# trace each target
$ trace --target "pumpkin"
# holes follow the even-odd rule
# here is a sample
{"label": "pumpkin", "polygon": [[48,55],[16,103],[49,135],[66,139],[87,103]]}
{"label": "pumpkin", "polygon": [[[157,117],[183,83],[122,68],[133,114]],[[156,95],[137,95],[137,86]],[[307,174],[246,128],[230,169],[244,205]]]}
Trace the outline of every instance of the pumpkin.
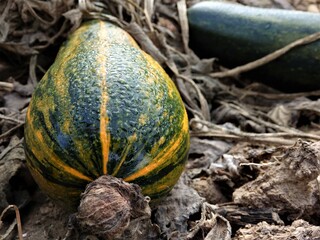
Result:
{"label": "pumpkin", "polygon": [[183,102],[175,85],[159,64],[149,55],[142,50],[128,33],[113,24],[98,20],[94,20],[85,23],[72,33],[59,51],[55,61],[41,80],[34,92],[26,115],[25,132],[25,149],[28,168],[40,188],[52,198],[68,206],[76,206],[87,184],[104,175],[110,175],[140,186],[143,194],[153,199],[159,199],[171,190],[183,171],[189,147],[189,139],[188,118]]}

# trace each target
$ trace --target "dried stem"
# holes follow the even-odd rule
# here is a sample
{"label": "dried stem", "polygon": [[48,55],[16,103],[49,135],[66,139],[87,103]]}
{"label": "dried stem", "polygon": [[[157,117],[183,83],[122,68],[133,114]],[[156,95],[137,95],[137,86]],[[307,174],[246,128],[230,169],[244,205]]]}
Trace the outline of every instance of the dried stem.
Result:
{"label": "dried stem", "polygon": [[297,46],[305,45],[311,43],[320,39],[320,32],[319,32],[312,34],[297,40],[289,44],[284,47],[273,52],[259,59],[241,66],[225,71],[221,72],[217,72],[209,75],[216,78],[221,78],[235,76],[240,74],[241,73],[249,71],[259,67],[268,63],[278,58]]}
{"label": "dried stem", "polygon": [[295,140],[290,139],[298,139],[300,138],[316,140],[316,141],[320,140],[320,136],[312,134],[308,134],[303,132],[290,132],[268,133],[250,133],[239,131],[235,131],[221,127],[221,126],[205,121],[197,119],[191,119],[190,122],[191,125],[198,123],[202,124],[211,129],[207,131],[191,131],[191,136],[200,137],[213,137],[223,139],[228,139],[230,140],[252,142],[281,144],[286,145],[291,145],[295,143]]}
{"label": "dried stem", "polygon": [[15,212],[16,216],[18,231],[19,240],[23,240],[22,229],[21,219],[19,210],[17,206],[15,205],[9,205],[9,206],[5,208],[2,212],[0,216],[0,222],[2,222],[2,219],[4,215],[9,209],[13,208]]}
{"label": "dried stem", "polygon": [[5,138],[9,136],[12,132],[24,125],[24,123],[20,123],[22,124],[19,124],[10,129],[4,133],[0,135],[0,140]]}
{"label": "dried stem", "polygon": [[2,82],[1,80],[0,85],[0,90],[6,91],[9,92],[13,91],[14,87],[13,83],[6,82]]}
{"label": "dried stem", "polygon": [[[310,138],[317,140],[320,140],[320,136],[311,134],[306,134],[296,129],[280,126],[276,124],[271,123],[253,116],[253,115],[249,113],[240,107],[234,104],[229,104],[228,106],[233,108],[234,109],[235,109],[243,116],[260,124],[260,125],[268,127],[276,130],[282,132],[290,133],[295,134],[303,134],[303,137]],[[225,104],[227,103],[223,103],[221,104]]]}
{"label": "dried stem", "polygon": [[0,114],[0,119],[6,120],[9,121],[20,124],[23,124],[24,122],[19,120],[12,117],[6,116],[2,114]]}
{"label": "dried stem", "polygon": [[244,142],[257,143],[269,144],[288,145],[292,145],[296,142],[295,141],[278,138],[274,137],[275,138],[269,137],[261,137],[257,134],[256,136],[245,136],[246,134],[237,135],[211,131],[200,132],[196,131],[196,132],[191,131],[190,134],[193,137],[211,137],[224,140],[240,141]]}

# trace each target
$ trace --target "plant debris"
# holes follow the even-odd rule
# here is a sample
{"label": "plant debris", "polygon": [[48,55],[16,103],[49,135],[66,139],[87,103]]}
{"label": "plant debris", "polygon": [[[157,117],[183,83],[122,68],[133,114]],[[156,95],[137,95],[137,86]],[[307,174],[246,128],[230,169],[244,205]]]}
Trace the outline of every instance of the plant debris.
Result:
{"label": "plant debris", "polygon": [[[23,149],[23,125],[30,98],[37,84],[53,62],[59,48],[70,32],[74,31],[84,20],[97,18],[112,22],[128,31],[145,51],[151,55],[164,67],[179,89],[190,118],[191,148],[186,170],[168,197],[151,206],[151,213],[141,223],[143,228],[151,231],[140,233],[150,239],[236,239],[318,239],[320,234],[319,176],[320,122],[319,101],[320,91],[316,89],[310,92],[283,93],[259,83],[251,83],[237,74],[240,70],[220,80],[216,74],[227,73],[226,69],[215,59],[199,59],[188,46],[189,36],[186,10],[198,0],[169,0],[117,1],[73,0],[27,1],[9,0],[0,2],[0,213],[11,205],[16,205],[20,212],[22,224],[22,236],[23,240],[62,239],[66,240],[87,239],[99,239],[95,234],[84,231],[75,224],[71,214],[42,194],[32,179],[26,167]],[[234,2],[253,6],[319,12],[320,1],[272,0],[243,0]],[[1,218],[0,239],[14,239],[18,236],[16,214],[9,209]],[[137,225],[131,225],[130,230],[135,229]]]}

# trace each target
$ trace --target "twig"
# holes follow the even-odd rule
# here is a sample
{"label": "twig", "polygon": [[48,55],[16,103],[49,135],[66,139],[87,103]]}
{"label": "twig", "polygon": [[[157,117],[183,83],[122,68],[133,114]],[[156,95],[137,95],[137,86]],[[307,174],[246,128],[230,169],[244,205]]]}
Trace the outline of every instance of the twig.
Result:
{"label": "twig", "polygon": [[265,137],[259,137],[258,135],[254,136],[245,136],[245,134],[240,136],[231,134],[214,132],[213,131],[201,132],[196,131],[198,132],[191,131],[190,134],[193,137],[213,137],[218,139],[229,140],[240,142],[240,141],[254,143],[274,144],[285,145],[293,145],[296,141],[279,138]]}
{"label": "twig", "polygon": [[[256,122],[264,126],[269,127],[276,130],[283,132],[290,133],[302,133],[301,131],[294,129],[281,126],[263,120],[253,116],[246,111],[245,111],[240,107],[234,104],[227,105],[239,111],[239,114],[243,115],[243,116]],[[311,138],[318,140],[320,140],[320,136],[314,135],[313,134]],[[223,104],[225,104],[224,102]]]}
{"label": "twig", "polygon": [[182,79],[191,84],[194,88],[197,94],[200,105],[201,111],[203,115],[206,120],[210,120],[210,112],[208,104],[205,98],[201,92],[201,91],[195,82],[191,79],[186,76],[181,74],[177,74],[177,78],[178,77]]}
{"label": "twig", "polygon": [[17,225],[18,229],[18,232],[19,240],[23,240],[22,229],[21,219],[19,210],[17,206],[15,205],[9,205],[9,206],[5,208],[2,212],[0,216],[0,222],[2,222],[2,219],[4,215],[9,209],[13,208],[15,212],[16,216]]}
{"label": "twig", "polygon": [[316,32],[318,33],[315,33],[299,39],[289,44],[284,47],[277,50],[259,59],[241,66],[222,72],[218,72],[210,74],[210,76],[217,78],[221,78],[235,76],[240,74],[241,73],[246,72],[261,66],[270,62],[278,58],[297,46],[303,45],[311,43],[320,39],[320,32]]}
{"label": "twig", "polygon": [[154,0],[146,0],[144,5],[144,13],[146,21],[146,23],[148,27],[151,32],[154,32],[154,28],[151,20],[152,16],[154,13]]}
{"label": "twig", "polygon": [[295,143],[295,141],[286,139],[284,138],[294,139],[303,138],[307,139],[320,140],[320,136],[312,134],[301,132],[290,132],[268,133],[249,133],[240,131],[236,131],[224,128],[213,123],[198,119],[191,119],[190,124],[191,126],[196,123],[202,124],[206,126],[211,129],[208,131],[192,131],[190,136],[205,137],[214,137],[224,139],[234,140],[241,141],[239,140],[250,142],[259,142],[274,143],[279,144],[290,145]]}
{"label": "twig", "polygon": [[6,82],[2,82],[1,80],[0,85],[0,90],[6,91],[9,92],[13,91],[14,87],[13,83]]}
{"label": "twig", "polygon": [[0,114],[0,119],[6,120],[9,121],[20,124],[23,124],[24,122],[19,120],[12,117],[6,116],[2,114]]}
{"label": "twig", "polygon": [[9,136],[12,132],[24,125],[24,123],[22,123],[20,124],[15,126],[9,130],[4,133],[0,135],[0,140],[4,138]]}
{"label": "twig", "polygon": [[[316,180],[317,181],[318,191],[319,191],[318,195],[319,197],[320,189],[320,175],[319,175]],[[319,198],[319,200],[320,200],[320,199]]]}
{"label": "twig", "polygon": [[[15,219],[6,230],[4,234],[0,235],[0,238],[1,240],[10,239],[8,238],[14,230],[17,224],[17,223],[16,219]],[[0,228],[1,230],[1,226],[0,224]]]}
{"label": "twig", "polygon": [[14,145],[10,147],[9,146],[3,150],[0,154],[0,162],[8,153],[19,145],[23,143],[24,139],[25,138],[23,138],[19,140],[19,142]]}
{"label": "twig", "polygon": [[256,96],[263,97],[267,99],[274,100],[281,100],[281,99],[285,100],[296,99],[294,98],[313,96],[320,96],[320,90],[312,91],[308,92],[290,93],[265,93],[257,92],[249,90],[243,89],[245,90],[240,90],[242,91],[244,96],[242,98],[246,96]]}
{"label": "twig", "polygon": [[188,43],[189,37],[189,28],[187,15],[187,11],[186,0],[181,0],[177,2],[177,9],[179,17],[181,29],[182,37],[185,53],[188,53],[189,51]]}
{"label": "twig", "polygon": [[255,166],[260,167],[274,165],[278,163],[276,162],[268,162],[266,163],[241,163],[238,165],[243,166]]}

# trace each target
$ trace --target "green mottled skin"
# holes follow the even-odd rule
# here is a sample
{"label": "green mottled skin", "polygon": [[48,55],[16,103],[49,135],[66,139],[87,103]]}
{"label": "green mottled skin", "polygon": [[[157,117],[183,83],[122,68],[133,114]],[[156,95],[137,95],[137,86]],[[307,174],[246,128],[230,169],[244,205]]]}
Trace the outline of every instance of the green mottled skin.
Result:
{"label": "green mottled skin", "polygon": [[[195,5],[188,10],[188,17],[190,29],[190,39],[192,48],[203,57],[217,57],[222,64],[230,68],[242,65],[258,59],[281,48],[294,41],[313,33],[320,32],[320,15],[313,13],[275,9],[265,9],[221,2],[202,2]],[[290,91],[313,90],[320,88],[320,67],[316,67],[320,65],[320,42],[319,41],[294,49],[278,59],[270,63],[249,72],[249,76],[255,80],[260,81],[285,91]]]}
{"label": "green mottled skin", "polygon": [[28,166],[39,186],[53,198],[72,206],[76,206],[80,194],[87,184],[103,174],[109,174],[140,185],[144,193],[154,199],[161,197],[169,192],[182,173],[189,147],[188,121],[185,109],[179,93],[172,82],[161,67],[149,56],[140,49],[128,34],[119,28],[109,23],[98,21],[87,22],[70,36],[68,40],[60,50],[55,62],[48,71],[35,90],[27,114],[25,129],[25,148]]}

